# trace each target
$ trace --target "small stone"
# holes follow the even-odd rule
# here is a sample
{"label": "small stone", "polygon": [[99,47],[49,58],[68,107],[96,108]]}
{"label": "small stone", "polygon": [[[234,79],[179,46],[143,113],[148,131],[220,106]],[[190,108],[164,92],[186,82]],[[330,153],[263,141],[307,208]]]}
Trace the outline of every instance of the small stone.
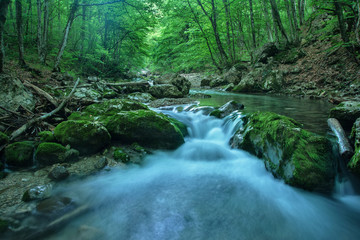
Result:
{"label": "small stone", "polygon": [[47,185],[42,185],[36,186],[30,189],[25,192],[22,198],[23,201],[26,202],[34,200],[39,200],[47,198],[51,196],[52,192],[52,185],[50,184],[45,184]]}
{"label": "small stone", "polygon": [[49,178],[56,181],[60,181],[65,179],[69,176],[69,172],[68,171],[65,167],[60,165],[55,165],[50,171],[48,175]]}
{"label": "small stone", "polygon": [[95,168],[98,169],[103,169],[108,163],[108,161],[106,157],[103,157],[99,159],[94,165]]}

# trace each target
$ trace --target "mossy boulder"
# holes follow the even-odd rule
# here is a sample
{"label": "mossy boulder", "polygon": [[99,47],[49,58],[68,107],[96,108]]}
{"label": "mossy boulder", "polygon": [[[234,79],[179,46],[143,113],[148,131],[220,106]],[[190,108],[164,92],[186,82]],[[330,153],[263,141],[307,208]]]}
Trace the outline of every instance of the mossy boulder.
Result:
{"label": "mossy boulder", "polygon": [[9,137],[5,134],[1,132],[0,133],[0,146],[7,144],[9,140]]}
{"label": "mossy boulder", "polygon": [[249,116],[248,121],[244,129],[237,132],[239,141],[233,146],[246,150],[264,160],[267,170],[271,172],[275,177],[283,179],[288,184],[297,187],[312,191],[328,192],[332,190],[334,182],[334,176],[335,174],[333,160],[331,153],[331,146],[329,142],[326,138],[302,129],[302,125],[290,118],[270,112],[256,112]]}
{"label": "mossy boulder", "polygon": [[330,118],[335,118],[341,123],[344,128],[350,130],[357,119],[360,118],[360,102],[352,101],[347,101],[341,103],[337,106],[331,109],[330,112]]}
{"label": "mossy boulder", "polygon": [[350,170],[351,171],[359,176],[360,176],[360,118],[358,118],[354,124],[352,129],[351,136],[354,142],[355,151],[353,156],[348,164],[348,167]]}
{"label": "mossy boulder", "polygon": [[81,112],[75,112],[71,114],[68,118],[70,120],[81,120],[98,121],[102,120],[98,118],[106,118],[107,116],[111,116],[115,115],[119,112],[124,111],[139,110],[141,109],[148,110],[147,106],[139,102],[122,99],[112,99],[101,103],[95,104],[90,105]]}
{"label": "mossy boulder", "polygon": [[54,136],[53,132],[49,131],[42,131],[44,132],[39,132],[38,135],[39,139],[40,137],[40,142],[56,142],[55,136]]}
{"label": "mossy boulder", "polygon": [[111,137],[109,133],[105,127],[98,123],[88,121],[84,120],[70,120],[60,123],[54,130],[54,134],[57,140],[64,145],[69,145],[73,148],[79,150],[80,154],[92,154],[97,152],[106,146],[110,143]]}
{"label": "mossy boulder", "polygon": [[122,148],[119,148],[115,149],[115,150],[113,154],[114,160],[119,162],[128,163],[130,161],[130,157]]}
{"label": "mossy boulder", "polygon": [[165,115],[148,110],[138,110],[136,111],[121,112],[113,116],[108,117],[104,123],[111,135],[113,139],[122,141],[122,142],[130,144],[136,142],[146,147],[149,147],[165,149],[175,149],[184,143],[183,135],[177,126],[170,121]]}
{"label": "mossy boulder", "polygon": [[28,167],[32,165],[33,163],[34,143],[35,142],[29,141],[26,141],[22,142],[18,142],[8,145],[5,149],[5,156],[6,162],[9,166],[20,167]]}
{"label": "mossy boulder", "polygon": [[184,97],[184,94],[175,86],[171,84],[158,84],[160,85],[155,85],[151,87],[150,86],[149,93],[156,98],[180,98]]}
{"label": "mossy boulder", "polygon": [[52,143],[44,142],[46,143],[41,143],[38,147],[36,151],[36,160],[38,161],[39,165],[45,166],[47,165],[51,165],[57,163],[61,163],[65,162],[66,156],[65,154],[67,150],[65,147],[60,144],[56,143]]}
{"label": "mossy boulder", "polygon": [[156,99],[149,93],[134,92],[136,93],[132,93],[128,95],[127,94],[127,98],[131,99],[129,100],[137,101],[143,103],[148,103]]}

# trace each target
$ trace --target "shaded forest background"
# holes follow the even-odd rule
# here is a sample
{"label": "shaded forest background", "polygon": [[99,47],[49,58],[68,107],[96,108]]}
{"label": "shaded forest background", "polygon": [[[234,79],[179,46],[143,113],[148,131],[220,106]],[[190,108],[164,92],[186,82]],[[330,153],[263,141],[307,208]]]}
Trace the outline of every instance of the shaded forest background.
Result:
{"label": "shaded forest background", "polygon": [[334,1],[316,0],[189,0],[182,1],[172,0],[88,0],[0,0],[0,35],[1,40],[0,71],[6,71],[7,63],[16,61],[21,67],[41,70],[66,71],[73,74],[94,75],[105,77],[121,77],[145,68],[151,71],[166,72],[223,71],[240,62],[254,62],[255,50],[269,42],[275,42],[278,48],[284,49],[299,46],[306,40],[301,37],[303,24],[309,25],[316,16],[326,14],[331,17],[327,19],[326,28],[331,29],[324,37],[332,40],[332,46],[329,51],[343,46],[354,56],[354,60],[358,62],[360,41],[359,33],[360,27],[360,15],[359,0],[338,0]]}

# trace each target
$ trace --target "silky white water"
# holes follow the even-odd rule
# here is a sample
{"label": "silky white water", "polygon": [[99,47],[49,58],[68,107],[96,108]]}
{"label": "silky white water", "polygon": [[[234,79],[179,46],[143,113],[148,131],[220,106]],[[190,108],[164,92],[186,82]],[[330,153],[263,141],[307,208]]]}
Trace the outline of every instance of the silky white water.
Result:
{"label": "silky white water", "polygon": [[167,239],[275,239],[360,239],[360,197],[356,195],[337,195],[327,197],[303,191],[286,185],[266,171],[263,162],[259,159],[243,151],[231,149],[229,143],[235,127],[241,125],[241,120],[234,115],[232,121],[215,119],[200,113],[165,111],[188,125],[190,135],[182,146],[174,151],[160,151],[148,156],[142,166],[130,166],[125,169],[114,169],[86,179],[66,184],[57,189],[57,194],[70,197],[80,204],[89,204],[91,211],[75,220],[47,239],[81,239],[83,232],[78,229],[90,229],[88,233],[96,239],[154,239],[158,240]]}

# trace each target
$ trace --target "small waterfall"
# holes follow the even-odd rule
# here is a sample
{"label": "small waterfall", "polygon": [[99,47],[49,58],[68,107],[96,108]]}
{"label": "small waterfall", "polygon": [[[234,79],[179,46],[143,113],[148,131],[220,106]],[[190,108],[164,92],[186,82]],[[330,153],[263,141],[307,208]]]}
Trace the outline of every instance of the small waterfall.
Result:
{"label": "small waterfall", "polygon": [[228,143],[236,128],[242,125],[241,114],[237,112],[223,120],[205,115],[200,111],[178,111],[174,108],[161,111],[187,124],[190,134],[185,143],[175,151],[159,151],[147,157],[143,165],[114,170],[100,174],[79,182],[65,184],[56,190],[59,195],[68,196],[78,202],[92,206],[92,211],[68,225],[60,232],[46,238],[51,239],[77,238],[80,227],[89,226],[101,235],[98,239],[200,239],[250,239],[275,239],[360,239],[360,204],[359,197],[355,195],[351,198],[335,196],[331,198],[293,188],[276,179],[266,170],[261,160],[241,150],[231,149]]}

